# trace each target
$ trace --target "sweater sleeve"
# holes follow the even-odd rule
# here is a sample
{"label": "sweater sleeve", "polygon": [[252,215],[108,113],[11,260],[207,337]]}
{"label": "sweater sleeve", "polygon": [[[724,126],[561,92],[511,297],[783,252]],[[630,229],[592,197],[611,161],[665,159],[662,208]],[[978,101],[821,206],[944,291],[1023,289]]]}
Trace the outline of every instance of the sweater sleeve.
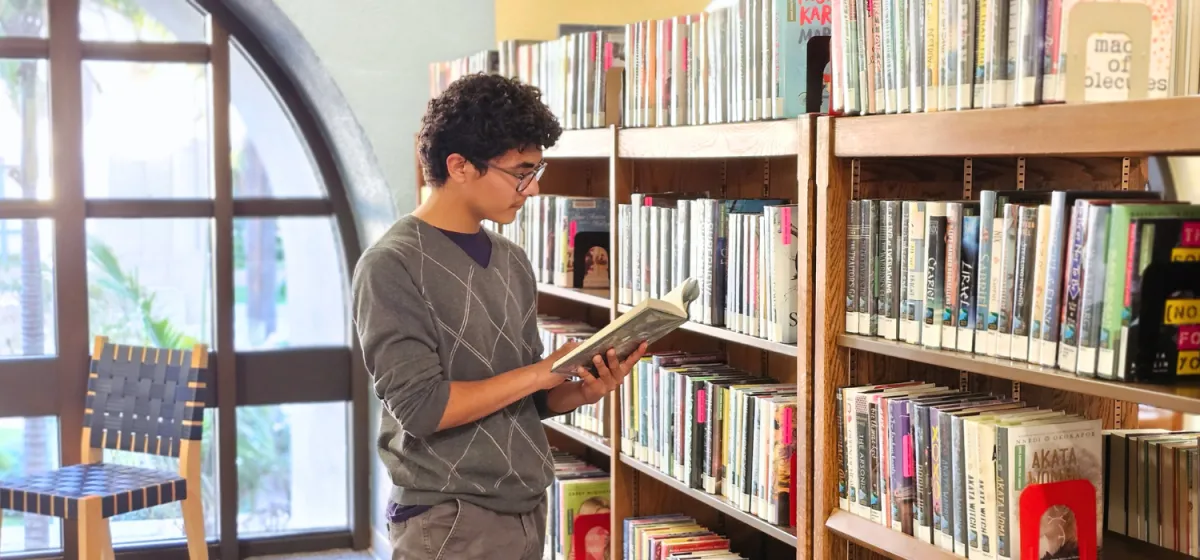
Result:
{"label": "sweater sleeve", "polygon": [[450,392],[450,382],[445,376],[437,349],[436,329],[426,303],[396,250],[374,247],[363,254],[356,268],[352,283],[354,321],[361,344],[366,368],[373,379],[374,392],[388,412],[394,416],[402,429],[416,437],[425,438],[435,433],[447,406]]}

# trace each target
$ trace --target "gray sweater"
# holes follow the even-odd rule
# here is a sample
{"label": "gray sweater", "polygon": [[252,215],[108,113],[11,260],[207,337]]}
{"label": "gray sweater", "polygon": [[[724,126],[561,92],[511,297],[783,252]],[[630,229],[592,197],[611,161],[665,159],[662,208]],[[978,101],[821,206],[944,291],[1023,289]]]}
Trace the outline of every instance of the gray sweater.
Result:
{"label": "gray sweater", "polygon": [[383,402],[377,450],[395,486],[391,500],[403,505],[433,505],[458,498],[501,513],[525,513],[535,508],[553,479],[553,466],[541,419],[545,415],[544,400],[527,397],[475,422],[436,433],[448,400],[451,381],[481,380],[539,361],[543,349],[536,328],[536,286],[528,258],[518,245],[490,232],[493,247],[489,267],[483,268],[439,230],[411,215],[401,219],[363,254],[352,277],[355,323],[376,396]]}

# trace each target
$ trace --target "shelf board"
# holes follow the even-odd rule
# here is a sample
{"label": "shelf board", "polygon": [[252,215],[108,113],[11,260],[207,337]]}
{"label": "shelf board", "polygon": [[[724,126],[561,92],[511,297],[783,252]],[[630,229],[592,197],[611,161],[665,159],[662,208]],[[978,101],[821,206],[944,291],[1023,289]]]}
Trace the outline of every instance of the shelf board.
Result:
{"label": "shelf board", "polygon": [[601,437],[584,430],[558,422],[552,419],[545,419],[542,423],[552,430],[568,437],[594,450],[606,455],[611,455],[611,449],[607,442]]}
{"label": "shelf board", "polygon": [[566,288],[547,284],[539,283],[537,285],[539,293],[550,295],[606,309],[611,308],[611,301],[608,289],[578,289]]}
{"label": "shelf board", "polygon": [[843,347],[867,351],[913,361],[1046,387],[1107,398],[1135,402],[1159,408],[1200,415],[1200,385],[1154,385],[1116,382],[1078,376],[1056,369],[1006,359],[945,350],[933,350],[910,344],[857,335],[843,334],[838,337],[838,344]]}
{"label": "shelf board", "polygon": [[625,158],[718,158],[796,156],[799,150],[800,134],[797,119],[707,125],[635,128],[621,129],[618,133],[618,156]]}
{"label": "shelf board", "polygon": [[963,560],[959,556],[934,545],[917,539],[901,532],[893,530],[843,510],[836,510],[826,521],[826,528],[852,542],[889,558],[901,560]]}
{"label": "shelf board", "polygon": [[611,158],[614,149],[613,128],[597,128],[594,129],[565,130],[554,146],[544,152],[544,157],[553,159],[564,158]]}
{"label": "shelf board", "polygon": [[[899,560],[963,560],[963,558],[932,544],[924,542],[901,532],[893,530],[843,510],[838,509],[826,520],[826,528],[852,542],[886,557]],[[1158,560],[1178,560],[1191,557],[1184,554],[1111,532],[1105,531],[1100,555],[1104,558],[1139,558],[1152,556]]]}
{"label": "shelf board", "polygon": [[833,123],[834,155],[838,157],[971,156],[1128,156],[1158,154],[1200,154],[1200,138],[1192,124],[1200,120],[1200,97],[1177,97],[1163,99],[1083,104],[1052,104],[1026,107],[836,118]]}
{"label": "shelf board", "polygon": [[[680,329],[700,334],[728,342],[739,344],[752,347],[770,352],[794,357],[798,355],[798,345],[774,342],[764,339],[728,330],[722,327],[717,327],[689,321],[680,327]],[[627,305],[619,305],[618,310],[623,313],[633,308]]]}
{"label": "shelf board", "polygon": [[625,455],[620,455],[620,461],[676,490],[720,511],[726,515],[735,519],[777,540],[793,547],[797,546],[797,539],[793,528],[783,527],[774,525],[754,515],[744,512],[722,497],[710,494],[687,486],[675,479],[659,471],[653,466]]}

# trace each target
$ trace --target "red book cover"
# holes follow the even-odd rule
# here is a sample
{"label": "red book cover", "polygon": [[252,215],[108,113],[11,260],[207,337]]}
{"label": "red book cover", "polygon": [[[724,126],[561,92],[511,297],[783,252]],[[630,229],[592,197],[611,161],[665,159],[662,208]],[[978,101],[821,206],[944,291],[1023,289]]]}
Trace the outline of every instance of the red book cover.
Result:
{"label": "red book cover", "polygon": [[585,514],[576,516],[574,520],[572,555],[572,560],[608,560],[610,556],[610,513]]}

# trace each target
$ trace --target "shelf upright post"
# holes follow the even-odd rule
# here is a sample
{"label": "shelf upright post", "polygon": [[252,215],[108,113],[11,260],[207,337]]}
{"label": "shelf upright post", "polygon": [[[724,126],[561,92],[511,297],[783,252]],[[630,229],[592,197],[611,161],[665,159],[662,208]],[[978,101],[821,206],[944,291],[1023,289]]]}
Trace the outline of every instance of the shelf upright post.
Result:
{"label": "shelf upright post", "polygon": [[[1019,157],[1017,161],[1016,190],[1025,190],[1026,174],[1026,161],[1025,157]],[[1017,381],[1013,381],[1011,391],[1013,401],[1014,400],[1019,400],[1021,393],[1021,382]]]}

